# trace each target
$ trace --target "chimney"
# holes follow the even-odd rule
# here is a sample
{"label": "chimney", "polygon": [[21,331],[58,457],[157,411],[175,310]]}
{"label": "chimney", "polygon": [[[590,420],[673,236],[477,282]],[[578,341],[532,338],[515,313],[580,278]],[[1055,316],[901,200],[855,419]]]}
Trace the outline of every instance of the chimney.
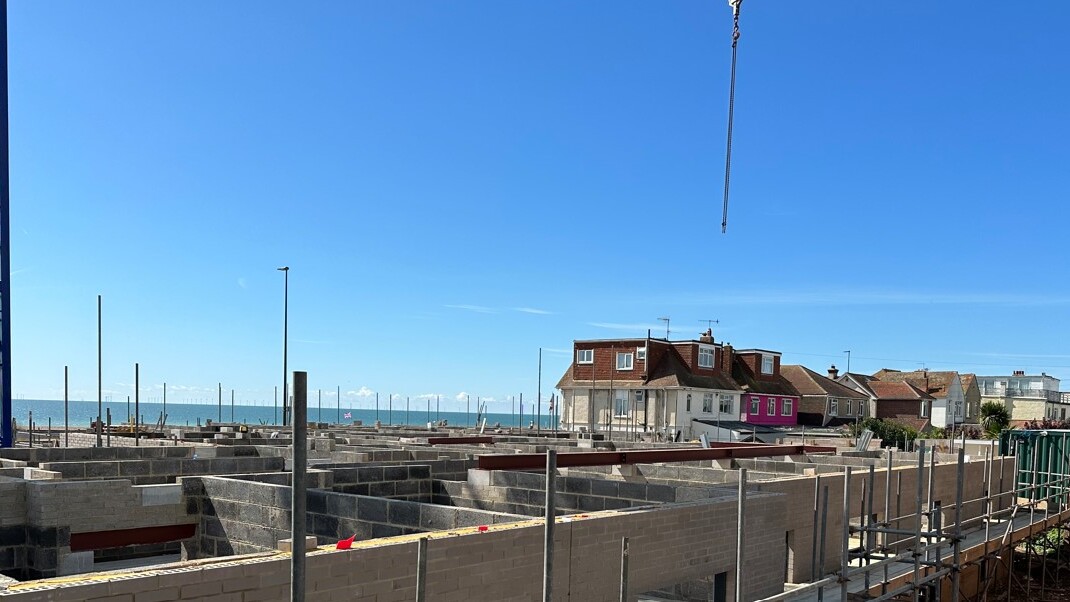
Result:
{"label": "chimney", "polygon": [[838,376],[838,370],[835,365],[831,365],[828,371],[828,378],[832,380],[836,380]]}
{"label": "chimney", "polygon": [[715,342],[712,335],[712,328],[710,328],[700,335],[699,341],[702,343],[706,343],[711,344]]}
{"label": "chimney", "polygon": [[724,374],[731,375],[732,371],[734,350],[732,346],[728,343],[722,345],[722,364],[721,369]]}

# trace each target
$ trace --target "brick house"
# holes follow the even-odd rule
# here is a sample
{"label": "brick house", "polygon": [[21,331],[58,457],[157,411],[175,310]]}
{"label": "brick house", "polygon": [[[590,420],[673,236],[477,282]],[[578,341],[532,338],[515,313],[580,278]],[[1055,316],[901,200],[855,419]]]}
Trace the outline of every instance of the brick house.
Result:
{"label": "brick house", "polygon": [[967,422],[977,423],[977,414],[970,415],[971,408],[967,407],[959,373],[954,371],[939,371],[921,370],[906,372],[889,369],[883,369],[873,375],[876,380],[887,382],[906,382],[927,393],[932,397],[932,410],[929,418],[933,427],[944,428]]}
{"label": "brick house", "polygon": [[854,423],[865,418],[869,399],[867,395],[836,381],[839,372],[834,365],[828,370],[828,377],[800,365],[783,365],[780,371],[800,394],[798,417],[798,424],[810,426],[837,426]]}
{"label": "brick house", "polygon": [[933,427],[931,422],[933,397],[926,392],[908,382],[894,382],[882,381],[866,375],[851,373],[846,373],[837,380],[841,383],[869,396],[868,414],[873,417],[895,421],[914,428],[919,432],[927,432]]}
{"label": "brick house", "polygon": [[736,350],[732,370],[732,376],[742,391],[740,418],[744,423],[771,426],[789,426],[797,424],[797,415],[799,404],[799,394],[788,379],[781,374],[781,356],[779,352],[758,349]]}
{"label": "brick house", "polygon": [[674,341],[654,338],[642,338],[575,341],[572,363],[557,384],[561,394],[561,428],[573,431],[648,437],[661,440],[671,440],[697,437],[693,423],[696,419],[717,420],[739,420],[741,387],[731,377],[734,353],[730,345],[715,342],[709,329],[699,339]]}

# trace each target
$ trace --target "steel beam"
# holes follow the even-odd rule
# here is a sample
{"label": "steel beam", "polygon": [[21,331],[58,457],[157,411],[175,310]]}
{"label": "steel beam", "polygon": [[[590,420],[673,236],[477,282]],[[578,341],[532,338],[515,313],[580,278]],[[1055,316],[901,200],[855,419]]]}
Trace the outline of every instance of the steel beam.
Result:
{"label": "steel beam", "polygon": [[[557,456],[557,467],[595,466],[697,461],[723,459],[734,459],[792,455],[807,453],[834,453],[837,449],[832,447],[793,445],[752,444],[748,445],[724,445],[712,448],[694,448],[562,453]],[[544,468],[546,454],[520,454],[500,455],[477,455],[479,469],[490,470],[523,470]]]}

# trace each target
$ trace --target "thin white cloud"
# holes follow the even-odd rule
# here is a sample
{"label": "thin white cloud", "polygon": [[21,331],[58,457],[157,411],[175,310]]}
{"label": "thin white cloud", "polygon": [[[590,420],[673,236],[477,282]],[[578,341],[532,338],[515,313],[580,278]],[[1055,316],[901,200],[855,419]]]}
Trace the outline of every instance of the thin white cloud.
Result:
{"label": "thin white cloud", "polygon": [[660,305],[667,302],[690,305],[803,305],[830,306],[855,305],[1004,305],[1025,306],[1070,304],[1069,296],[1008,294],[977,292],[946,292],[826,289],[822,290],[792,290],[788,289],[738,293],[679,294],[656,300]]}
{"label": "thin white cloud", "polygon": [[570,355],[573,351],[570,349],[548,348],[542,348],[543,353],[566,355]]}
{"label": "thin white cloud", "polygon": [[643,323],[619,323],[597,322],[589,322],[588,325],[599,328],[624,331],[633,331],[643,333],[648,330],[650,330],[656,333],[659,329],[664,331],[664,325],[655,325]]}
{"label": "thin white cloud", "polygon": [[245,278],[240,276],[237,280],[237,285],[243,289],[247,289],[247,282]]}
{"label": "thin white cloud", "polygon": [[455,400],[458,401],[466,401],[467,398],[468,400],[469,394],[466,392],[462,391],[455,396]]}
{"label": "thin white cloud", "polygon": [[498,310],[494,308],[483,306],[467,304],[448,304],[443,307],[455,309],[460,309],[477,313],[489,314],[498,313]]}
{"label": "thin white cloud", "polygon": [[964,352],[963,355],[986,357],[999,358],[1029,359],[1031,358],[1054,359],[1070,359],[1070,354],[1022,354],[1012,353],[990,352]]}
{"label": "thin white cloud", "polygon": [[363,398],[367,398],[375,395],[375,392],[365,386],[361,386],[360,389],[353,391],[347,391],[345,395],[355,396]]}
{"label": "thin white cloud", "polygon": [[555,312],[550,311],[536,308],[526,307],[514,307],[513,310],[518,312],[536,315],[553,315]]}

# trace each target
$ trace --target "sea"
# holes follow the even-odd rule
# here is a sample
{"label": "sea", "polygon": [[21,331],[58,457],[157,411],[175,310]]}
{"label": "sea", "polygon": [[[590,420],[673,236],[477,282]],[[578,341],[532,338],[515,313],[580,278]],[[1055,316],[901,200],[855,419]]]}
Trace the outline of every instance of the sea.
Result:
{"label": "sea", "polygon": [[[404,403],[395,402],[392,408],[382,402],[379,408],[348,408],[325,404],[321,407],[314,399],[307,406],[308,421],[341,424],[350,424],[354,421],[362,421],[364,425],[372,425],[377,419],[387,425],[426,426],[428,422],[446,420],[449,426],[476,426],[481,419],[486,417],[488,427],[499,424],[503,427],[527,427],[536,421],[536,417],[529,415],[527,406],[522,419],[519,413],[490,413],[479,415],[475,412],[438,411],[433,401],[429,409],[425,401],[412,402],[407,411]],[[168,403],[166,407],[166,424],[172,426],[195,426],[208,421],[238,423],[253,425],[281,424],[281,407],[232,404],[225,400],[222,404]],[[19,427],[26,427],[31,413],[36,429],[47,429],[50,420],[53,429],[62,429],[64,425],[64,400],[51,400],[13,399],[12,404],[12,415]],[[97,401],[68,401],[67,406],[67,419],[71,428],[88,428],[97,415]],[[107,401],[100,404],[106,421],[106,412],[110,408],[112,424],[129,423],[134,417],[134,403]],[[143,424],[157,424],[165,409],[162,403],[143,402],[137,405]],[[551,428],[552,420],[544,406],[540,422],[542,429]]]}

